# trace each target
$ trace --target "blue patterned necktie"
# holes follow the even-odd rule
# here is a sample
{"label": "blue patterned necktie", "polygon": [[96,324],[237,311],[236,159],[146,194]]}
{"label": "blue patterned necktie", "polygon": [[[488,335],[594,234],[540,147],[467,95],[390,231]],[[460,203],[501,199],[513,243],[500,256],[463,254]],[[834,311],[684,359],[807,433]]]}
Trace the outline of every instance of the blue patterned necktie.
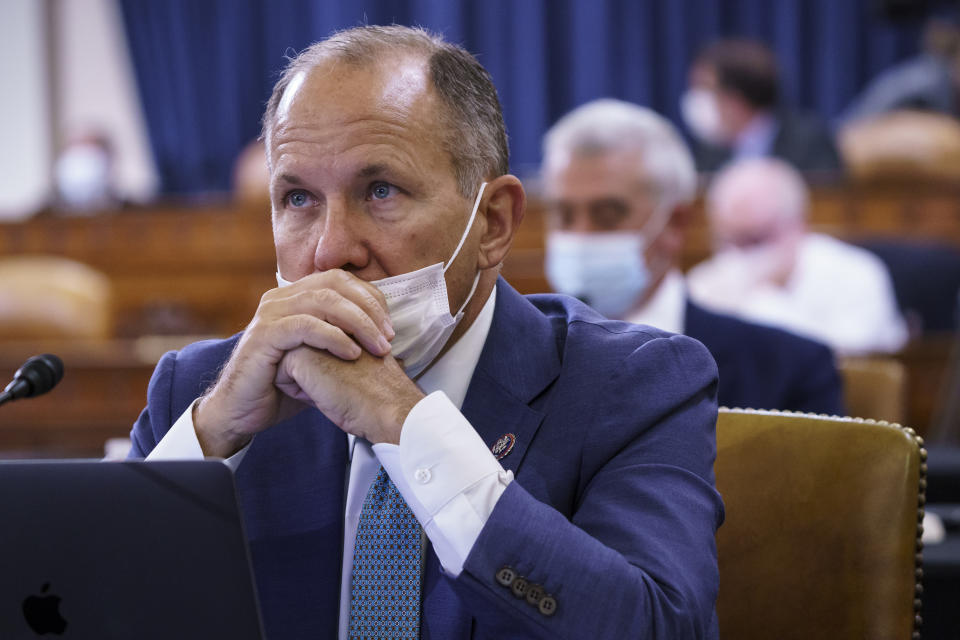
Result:
{"label": "blue patterned necktie", "polygon": [[421,579],[421,526],[382,466],[364,501],[359,520],[354,552],[351,585],[349,638],[419,639]]}

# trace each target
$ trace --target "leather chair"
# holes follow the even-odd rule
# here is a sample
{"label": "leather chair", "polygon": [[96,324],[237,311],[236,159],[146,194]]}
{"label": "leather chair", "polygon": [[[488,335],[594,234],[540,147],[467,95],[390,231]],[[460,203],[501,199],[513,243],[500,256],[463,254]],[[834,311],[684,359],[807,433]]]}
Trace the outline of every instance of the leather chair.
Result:
{"label": "leather chair", "polygon": [[32,340],[48,338],[77,338],[100,339],[109,337],[112,329],[111,296],[111,283],[106,275],[84,264],[63,257],[40,255],[8,256],[0,260],[0,340]]}
{"label": "leather chair", "polygon": [[718,454],[715,466],[717,485],[726,505],[726,520],[717,535],[721,587],[717,604],[721,638],[741,640],[757,639],[866,638],[875,639],[919,637],[922,558],[920,537],[926,482],[926,455],[922,441],[913,430],[894,424],[866,420],[769,411],[721,409],[717,427]]}
{"label": "leather chair", "polygon": [[891,178],[898,180],[909,179],[955,180],[960,178],[960,124],[952,117],[942,114],[912,110],[900,110],[853,122],[845,126],[838,134],[838,145],[849,175],[857,180],[879,181]]}
{"label": "leather chair", "polygon": [[838,369],[842,377],[844,389],[844,398],[847,414],[851,416],[881,420],[900,423],[904,418],[905,412],[906,374],[903,363],[892,358],[878,357],[845,357],[838,362]]}

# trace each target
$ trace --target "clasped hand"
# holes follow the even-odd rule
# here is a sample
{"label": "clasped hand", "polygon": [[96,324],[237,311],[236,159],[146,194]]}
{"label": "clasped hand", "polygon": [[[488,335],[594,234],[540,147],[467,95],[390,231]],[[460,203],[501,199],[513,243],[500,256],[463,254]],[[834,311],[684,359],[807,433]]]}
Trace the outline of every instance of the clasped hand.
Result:
{"label": "clasped hand", "polygon": [[423,395],[391,354],[389,341],[394,335],[384,297],[376,287],[343,270],[332,270],[307,276],[286,287],[271,290],[265,293],[253,318],[213,387],[195,405],[193,418],[196,432],[205,455],[226,457],[238,451],[256,434],[310,406],[316,407],[343,430],[374,442],[398,442],[404,418]]}

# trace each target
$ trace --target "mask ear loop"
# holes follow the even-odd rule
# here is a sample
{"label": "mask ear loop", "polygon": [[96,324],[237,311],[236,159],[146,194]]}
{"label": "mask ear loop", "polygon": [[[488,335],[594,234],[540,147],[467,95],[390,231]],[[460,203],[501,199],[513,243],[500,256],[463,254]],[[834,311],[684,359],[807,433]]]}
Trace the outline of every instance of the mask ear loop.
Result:
{"label": "mask ear loop", "polygon": [[[666,206],[662,205],[658,205],[653,215],[650,219],[639,232],[643,239],[643,249],[645,250],[666,230],[673,212],[675,205]],[[647,233],[648,229],[652,229],[652,233]]]}
{"label": "mask ear loop", "polygon": [[458,255],[465,241],[468,236],[475,218],[483,192],[487,183],[485,182],[480,186],[469,220],[457,246],[452,256],[443,268],[444,275]]}
{"label": "mask ear loop", "polygon": [[[444,275],[447,270],[452,264],[459,253],[472,228],[485,187],[487,183],[483,182],[480,186],[471,214],[466,227],[456,248],[451,258],[443,268]],[[478,272],[475,277],[470,291],[464,302],[453,317],[459,317],[462,312],[471,299],[478,285],[480,273]]]}

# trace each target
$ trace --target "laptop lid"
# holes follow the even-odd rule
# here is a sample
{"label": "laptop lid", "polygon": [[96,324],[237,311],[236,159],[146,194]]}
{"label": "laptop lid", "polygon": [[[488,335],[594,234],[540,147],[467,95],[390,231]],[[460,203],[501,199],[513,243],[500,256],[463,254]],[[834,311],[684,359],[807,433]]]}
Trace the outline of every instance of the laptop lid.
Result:
{"label": "laptop lid", "polygon": [[17,640],[37,638],[205,638],[259,639],[263,637],[248,550],[231,470],[219,461],[100,462],[96,461],[0,461],[0,638]]}

